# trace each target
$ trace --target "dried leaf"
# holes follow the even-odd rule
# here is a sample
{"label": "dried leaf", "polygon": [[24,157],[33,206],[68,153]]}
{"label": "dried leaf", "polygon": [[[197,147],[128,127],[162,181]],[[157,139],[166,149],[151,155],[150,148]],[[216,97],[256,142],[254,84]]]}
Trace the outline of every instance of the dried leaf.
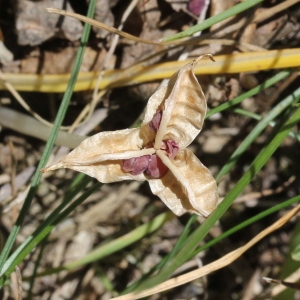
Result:
{"label": "dried leaf", "polygon": [[199,133],[202,127],[206,111],[206,100],[201,88],[194,74],[194,68],[198,61],[205,56],[213,60],[211,55],[204,55],[174,74],[168,83],[164,85],[149,98],[144,120],[140,128],[99,133],[85,140],[74,150],[62,160],[56,164],[41,170],[44,172],[61,168],[69,168],[89,175],[104,183],[116,181],[133,179],[142,181],[147,180],[153,193],[159,196],[164,203],[177,215],[181,215],[187,211],[201,215],[208,216],[216,207],[219,201],[216,183],[209,171],[190,150],[185,149]]}

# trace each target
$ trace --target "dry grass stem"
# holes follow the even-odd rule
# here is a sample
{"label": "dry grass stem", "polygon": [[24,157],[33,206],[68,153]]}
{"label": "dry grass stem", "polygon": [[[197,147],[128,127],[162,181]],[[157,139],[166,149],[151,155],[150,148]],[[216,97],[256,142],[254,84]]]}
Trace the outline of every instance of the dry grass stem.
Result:
{"label": "dry grass stem", "polygon": [[59,14],[60,15],[72,17],[96,27],[104,29],[112,33],[118,34],[119,35],[125,38],[138,42],[146,44],[157,45],[162,45],[162,43],[149,40],[143,39],[137,37],[122,31],[115,28],[107,25],[99,21],[86,17],[82,15],[71,12],[65,10],[61,10],[56,8],[46,8],[47,11],[51,13]]}

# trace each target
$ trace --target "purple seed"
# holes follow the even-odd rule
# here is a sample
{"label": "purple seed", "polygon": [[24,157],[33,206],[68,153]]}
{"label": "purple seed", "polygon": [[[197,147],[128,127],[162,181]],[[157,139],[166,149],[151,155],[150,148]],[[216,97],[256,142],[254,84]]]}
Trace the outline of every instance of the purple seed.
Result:
{"label": "purple seed", "polygon": [[205,0],[190,0],[188,6],[188,10],[194,14],[194,15],[199,16],[204,7],[205,3]]}
{"label": "purple seed", "polygon": [[163,177],[167,172],[168,170],[167,166],[165,166],[160,158],[155,154],[153,154],[152,156],[151,154],[151,159],[148,166],[147,170],[145,171],[147,175],[148,175],[153,178],[156,179]]}
{"label": "purple seed", "polygon": [[148,167],[150,159],[150,155],[144,155],[144,156],[123,160],[122,165],[124,171],[133,175],[138,175],[146,171]]}
{"label": "purple seed", "polygon": [[149,123],[149,127],[153,132],[157,132],[161,122],[162,116],[162,111],[160,110],[161,111],[157,111],[154,115],[152,119]]}
{"label": "purple seed", "polygon": [[176,142],[172,140],[166,140],[168,141],[164,142],[166,147],[166,149],[165,149],[167,153],[169,158],[172,159],[174,159],[176,156],[179,150],[179,144]]}

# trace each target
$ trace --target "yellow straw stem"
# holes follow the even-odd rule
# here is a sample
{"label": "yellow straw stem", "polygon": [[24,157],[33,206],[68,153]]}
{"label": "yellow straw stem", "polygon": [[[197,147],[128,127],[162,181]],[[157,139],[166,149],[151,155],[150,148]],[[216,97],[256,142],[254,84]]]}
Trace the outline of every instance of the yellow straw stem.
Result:
{"label": "yellow straw stem", "polygon": [[[281,68],[297,67],[300,66],[300,47],[293,49],[271,50],[269,51],[240,53],[225,55],[214,56],[215,64],[208,61],[201,61],[194,70],[197,75],[210,74],[219,74],[249,72]],[[99,89],[105,89],[115,87],[119,87],[168,78],[189,61],[181,61],[183,62],[173,61],[175,62],[162,63],[148,66],[143,63],[126,69],[105,71]],[[53,74],[49,75],[45,74],[40,75],[34,74],[22,74],[4,73],[5,79],[13,85],[16,90],[23,91],[48,92],[64,92],[71,74]],[[93,90],[99,73],[97,72],[80,73],[75,87],[75,91]],[[0,80],[0,90],[6,88]]]}

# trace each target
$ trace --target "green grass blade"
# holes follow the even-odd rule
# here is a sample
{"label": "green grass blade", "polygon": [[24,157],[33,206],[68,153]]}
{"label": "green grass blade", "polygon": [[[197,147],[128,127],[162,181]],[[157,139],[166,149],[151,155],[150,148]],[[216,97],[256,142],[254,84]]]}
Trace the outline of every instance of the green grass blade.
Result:
{"label": "green grass blade", "polygon": [[38,268],[41,260],[42,260],[44,250],[47,244],[49,235],[43,240],[43,241],[40,246],[40,250],[39,251],[38,256],[35,262],[34,269],[30,278],[29,283],[29,287],[28,291],[27,298],[29,300],[33,299],[33,290],[35,282],[37,271]]}
{"label": "green grass blade", "polygon": [[[16,239],[18,233],[30,207],[36,191],[40,182],[42,174],[38,171],[45,166],[49,158],[51,151],[53,147],[61,125],[67,110],[73,91],[83,58],[86,43],[87,43],[91,27],[89,24],[85,24],[81,41],[81,46],[78,51],[75,61],[70,80],[62,101],[49,138],[46,145],[42,156],[32,180],[30,188],[19,215],[14,225],[2,251],[0,257],[0,271],[1,271],[10,252],[13,246]],[[88,16],[92,18],[95,9],[96,1],[94,0],[90,2],[88,12]]]}
{"label": "green grass blade", "polygon": [[222,216],[238,196],[258,172],[262,168],[282,142],[288,134],[291,129],[300,121],[300,109],[298,109],[291,117],[287,116],[283,118],[278,127],[274,128],[275,137],[261,150],[249,168],[220,204],[207,219],[203,222],[201,226],[194,231],[186,242],[184,246],[174,258],[166,264],[159,274],[154,276],[139,286],[138,290],[143,290],[147,288],[152,287],[164,281],[180,266],[191,256],[199,242],[203,240],[211,228]]}
{"label": "green grass blade", "polygon": [[159,41],[166,42],[172,41],[191,36],[196,33],[200,31],[204,30],[210,27],[215,24],[220,22],[228,18],[238,14],[264,1],[262,0],[247,0],[238,4],[223,12],[208,19],[207,19],[201,23],[194,26],[182,32],[164,38]]}
{"label": "green grass blade", "polygon": [[287,97],[277,105],[263,118],[261,120],[255,127],[251,132],[243,141],[230,157],[228,162],[223,167],[216,178],[217,181],[223,176],[229,172],[232,167],[237,161],[242,154],[259,135],[269,124],[271,122],[281,113],[288,107],[299,100],[300,96],[300,87],[296,91]]}
{"label": "green grass blade", "polygon": [[[255,113],[251,112],[248,111],[240,108],[233,108],[231,111],[235,113],[249,117],[259,121],[263,119],[263,117]],[[296,132],[289,132],[289,136],[290,136],[298,141],[300,141],[300,135],[295,133]],[[272,121],[269,124],[269,126],[273,127],[276,126],[276,122]]]}

